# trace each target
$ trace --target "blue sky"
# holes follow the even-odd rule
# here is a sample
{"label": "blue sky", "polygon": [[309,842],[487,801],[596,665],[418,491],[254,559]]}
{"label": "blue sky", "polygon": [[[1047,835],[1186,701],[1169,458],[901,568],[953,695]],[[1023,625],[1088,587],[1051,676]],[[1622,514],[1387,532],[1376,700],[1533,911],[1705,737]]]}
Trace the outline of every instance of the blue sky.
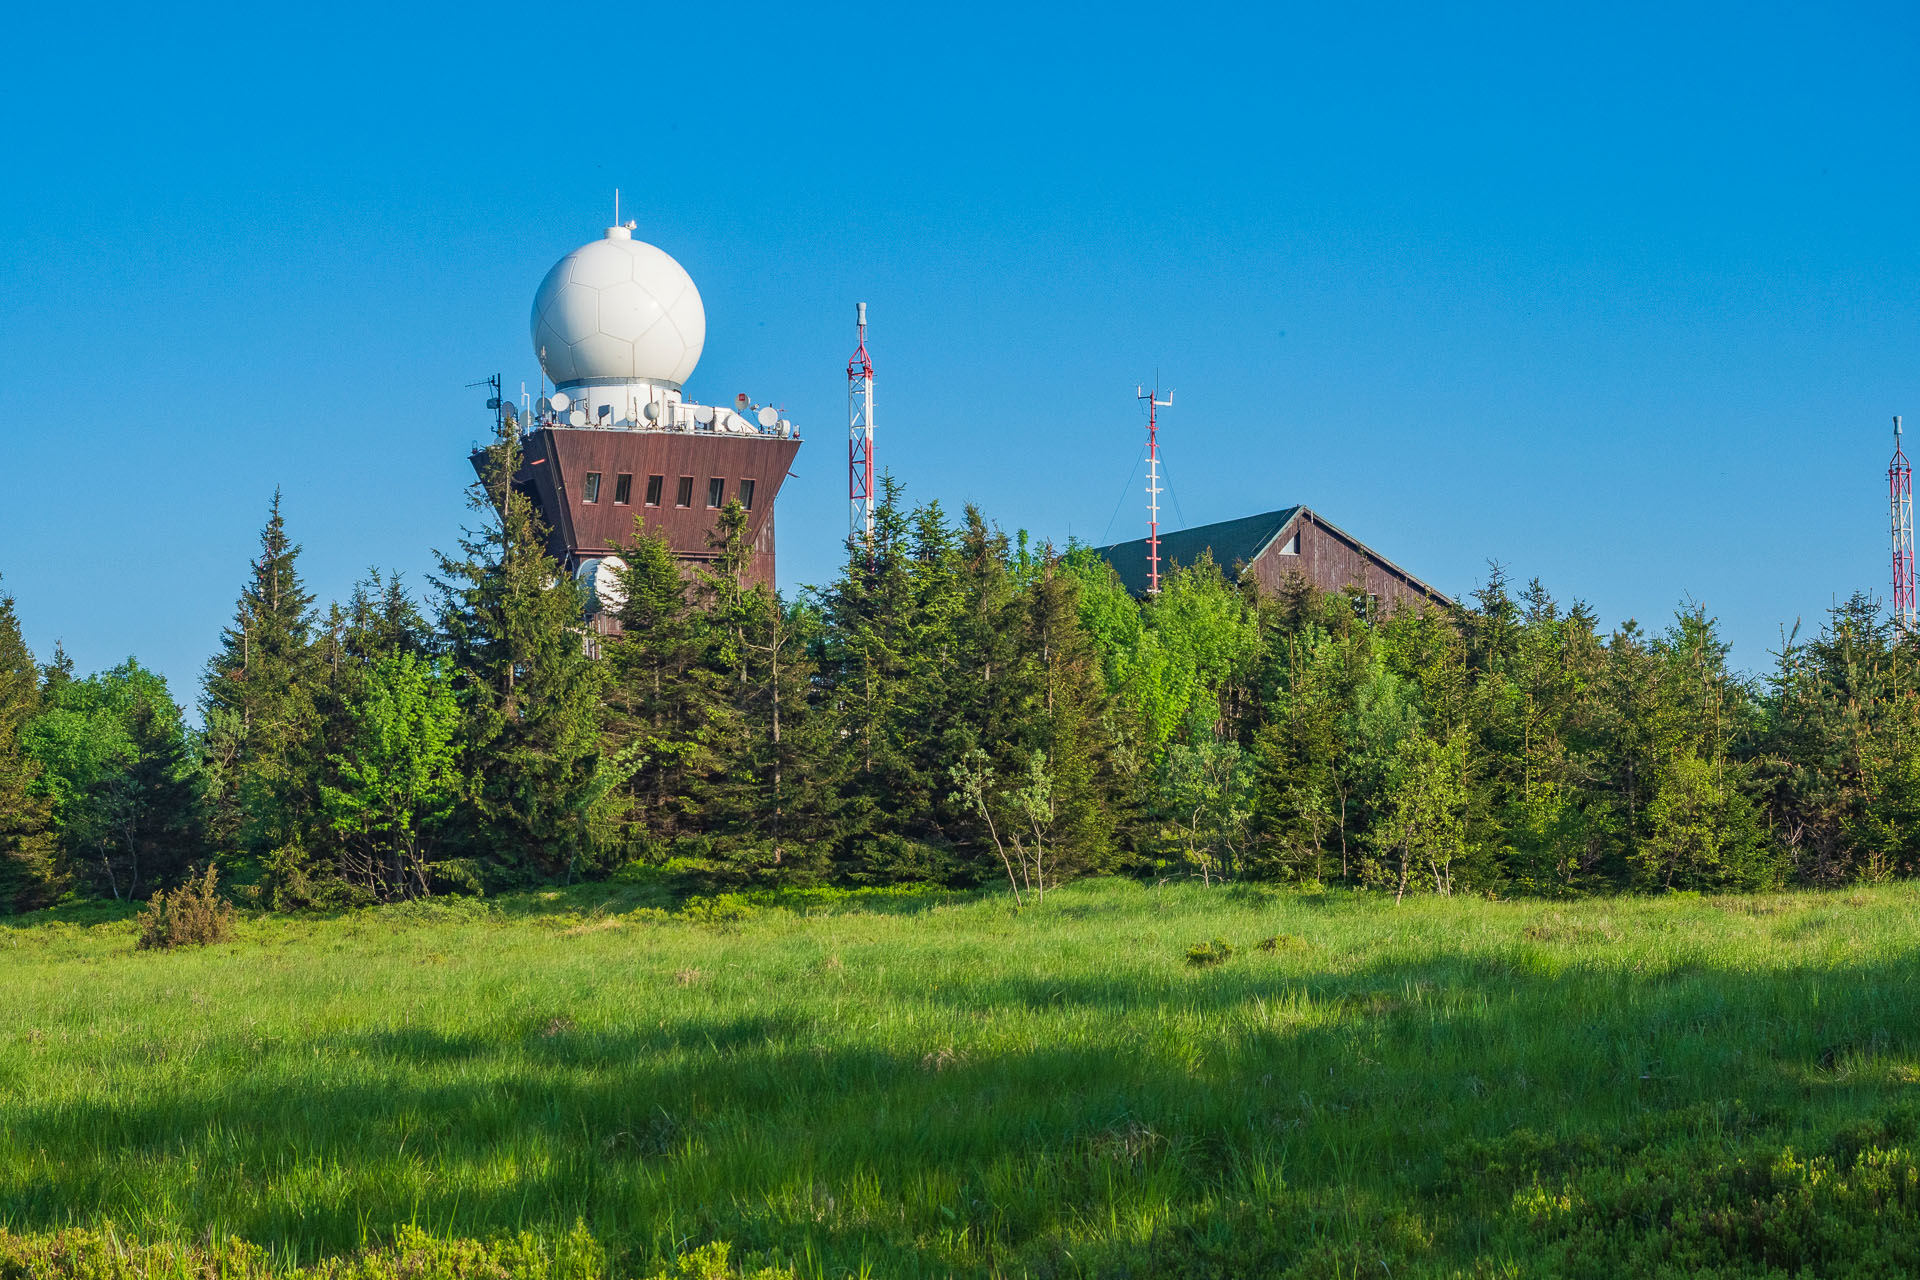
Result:
{"label": "blue sky", "polygon": [[688,391],[723,403],[737,390],[783,405],[809,438],[778,504],[782,586],[828,581],[844,530],[845,372],[853,300],[871,304],[880,459],[920,498],[979,503],[1004,526],[1097,541],[1143,534],[1137,384],[1155,373],[1178,392],[1164,427],[1175,526],[1305,502],[1446,591],[1469,591],[1492,558],[1618,620],[1660,623],[1687,597],[1719,616],[1742,666],[1763,667],[1784,626],[1887,579],[1884,475],[1892,412],[1920,413],[1915,14],[1902,6],[1292,7],[826,9],[699,6],[432,10],[266,7],[247,14],[55,6],[9,20],[15,58],[0,100],[0,384],[13,408],[0,480],[0,570],[37,652],[62,640],[84,670],[139,654],[190,704],[277,484],[315,592],[340,597],[367,566],[401,569],[416,587],[465,520],[466,450],[488,427],[476,378],[535,379],[527,307],[547,266],[606,226],[615,185],[640,232],[689,268],[708,306],[708,347]]}

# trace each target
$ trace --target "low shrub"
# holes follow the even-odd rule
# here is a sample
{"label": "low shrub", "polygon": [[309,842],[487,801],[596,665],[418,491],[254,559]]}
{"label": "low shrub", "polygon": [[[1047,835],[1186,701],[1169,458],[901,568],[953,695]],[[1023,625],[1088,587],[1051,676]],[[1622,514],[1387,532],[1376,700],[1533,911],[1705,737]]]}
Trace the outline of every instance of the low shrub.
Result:
{"label": "low shrub", "polygon": [[495,1241],[434,1237],[412,1226],[400,1227],[393,1244],[290,1269],[253,1244],[234,1240],[187,1243],[144,1243],[126,1240],[109,1231],[72,1229],[23,1236],[0,1228],[0,1280],[148,1280],[217,1276],[227,1280],[480,1280],[607,1280],[617,1274],[637,1275],[647,1280],[795,1280],[789,1267],[735,1265],[727,1242],[713,1242],[681,1254],[664,1266],[637,1273],[610,1265],[608,1252],[582,1224],[550,1240],[528,1233]]}
{"label": "low shrub", "polygon": [[1189,964],[1198,967],[1209,967],[1223,963],[1235,954],[1235,948],[1224,939],[1216,938],[1209,943],[1200,943],[1189,947],[1186,953],[1186,959]]}
{"label": "low shrub", "polygon": [[742,921],[756,914],[758,908],[741,895],[732,892],[690,897],[679,914],[691,922],[707,925],[722,925]]}
{"label": "low shrub", "polygon": [[200,878],[190,876],[186,882],[169,893],[156,893],[136,918],[137,949],[170,949],[182,946],[202,946],[222,941],[230,936],[236,915],[234,908],[217,894],[217,869],[210,864]]}

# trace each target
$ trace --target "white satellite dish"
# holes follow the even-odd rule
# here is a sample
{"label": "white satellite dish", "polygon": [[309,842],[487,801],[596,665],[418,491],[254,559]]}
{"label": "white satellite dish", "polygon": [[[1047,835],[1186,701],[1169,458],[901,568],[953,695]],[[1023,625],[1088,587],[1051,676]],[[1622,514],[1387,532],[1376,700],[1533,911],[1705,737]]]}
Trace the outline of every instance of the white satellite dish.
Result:
{"label": "white satellite dish", "polygon": [[692,411],[693,417],[696,423],[703,426],[711,425],[715,416],[715,410],[713,406],[702,404],[695,404]]}
{"label": "white satellite dish", "polygon": [[582,562],[575,574],[576,581],[588,592],[587,613],[617,612],[625,603],[625,592],[618,576],[627,569],[626,563],[621,557],[611,555],[603,558],[591,558]]}
{"label": "white satellite dish", "polygon": [[588,420],[584,409],[575,408],[568,413],[567,420],[570,425],[576,427],[586,427]]}
{"label": "white satellite dish", "polygon": [[771,429],[779,422],[778,410],[770,406],[764,406],[758,410],[757,419],[762,428]]}
{"label": "white satellite dish", "polygon": [[536,413],[543,417],[556,411],[555,406],[548,397],[540,397],[535,406]]}
{"label": "white satellite dish", "polygon": [[563,413],[567,411],[572,402],[570,397],[562,392],[556,391],[550,398],[551,407],[556,412]]}
{"label": "white satellite dish", "polygon": [[644,407],[642,412],[648,421],[658,421],[661,416],[662,408],[658,401],[649,401]]}

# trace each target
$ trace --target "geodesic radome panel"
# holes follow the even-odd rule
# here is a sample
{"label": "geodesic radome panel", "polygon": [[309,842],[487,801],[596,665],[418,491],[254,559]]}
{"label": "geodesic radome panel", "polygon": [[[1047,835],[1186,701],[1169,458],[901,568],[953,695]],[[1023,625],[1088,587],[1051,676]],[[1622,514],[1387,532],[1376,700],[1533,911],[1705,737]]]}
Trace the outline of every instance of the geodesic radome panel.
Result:
{"label": "geodesic radome panel", "polygon": [[624,228],[612,228],[606,238],[581,247],[554,264],[536,293],[531,320],[533,343],[549,379],[560,387],[574,383],[644,381],[681,387],[696,366],[705,343],[704,305],[688,273],[669,255],[653,245],[631,239]]}

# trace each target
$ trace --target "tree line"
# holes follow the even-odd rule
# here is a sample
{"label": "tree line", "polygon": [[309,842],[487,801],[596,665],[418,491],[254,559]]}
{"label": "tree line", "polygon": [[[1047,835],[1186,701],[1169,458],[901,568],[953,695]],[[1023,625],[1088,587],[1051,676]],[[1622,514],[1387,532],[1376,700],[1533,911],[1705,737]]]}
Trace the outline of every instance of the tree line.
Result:
{"label": "tree line", "polygon": [[133,661],[81,678],[61,651],[40,664],[24,646],[12,599],[0,597],[0,908],[29,911],[71,895],[141,900],[211,863],[269,909],[328,907],[603,877],[632,861],[680,866],[714,885],[1000,883],[1023,900],[1086,873],[1313,882],[1405,892],[1571,895],[1617,890],[1746,890],[1911,875],[1920,865],[1920,647],[1863,594],[1835,607],[1813,638],[1788,637],[1764,676],[1736,673],[1711,618],[1689,603],[1658,633],[1629,622],[1605,634],[1584,604],[1560,605],[1537,581],[1518,590],[1497,567],[1466,602],[1383,614],[1368,597],[1295,587],[1263,596],[1207,561],[1175,568],[1156,597],[1138,602],[1087,548],[1033,546],[968,509],[957,519],[886,482],[870,543],[853,545],[835,582],[785,598],[748,582],[748,516],[734,504],[718,513],[707,563],[689,575],[660,540],[637,526],[617,578],[618,637],[584,629],[585,592],[550,560],[535,509],[503,482],[521,463],[511,432],[494,442],[470,499],[478,520],[417,601],[397,577],[371,574],[342,602],[317,606],[275,498],[252,569],[204,676],[194,728],[160,677]]}

